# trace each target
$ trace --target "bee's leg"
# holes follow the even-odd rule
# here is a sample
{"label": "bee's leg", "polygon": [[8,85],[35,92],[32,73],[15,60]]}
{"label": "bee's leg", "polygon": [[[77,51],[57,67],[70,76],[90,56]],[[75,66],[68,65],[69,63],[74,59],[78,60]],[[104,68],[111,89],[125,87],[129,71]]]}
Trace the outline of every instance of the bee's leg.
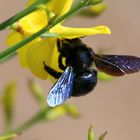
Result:
{"label": "bee's leg", "polygon": [[62,39],[57,39],[57,46],[58,52],[59,52],[64,55],[64,54],[68,53],[68,50],[72,49],[70,48],[69,47],[69,40],[71,39],[60,40]]}
{"label": "bee's leg", "polygon": [[60,72],[58,72],[52,68],[46,65],[45,62],[43,62],[44,68],[48,73],[56,79],[61,78],[59,77],[63,74]]}
{"label": "bee's leg", "polygon": [[60,53],[62,49],[61,46],[62,48],[61,40],[59,39],[57,39],[57,48]]}
{"label": "bee's leg", "polygon": [[63,62],[62,58],[63,60],[63,57],[60,53],[58,60],[59,68],[63,70],[67,69],[66,68],[66,66],[64,66]]}
{"label": "bee's leg", "polygon": [[[67,66],[66,67],[63,63],[63,57],[66,57],[68,53],[68,50],[67,50],[69,46],[65,46],[67,45],[64,43],[62,45],[62,40],[58,39],[57,40],[57,47],[59,54],[60,52],[58,59],[58,64],[60,69],[65,70]],[[66,50],[64,49],[67,48]],[[63,41],[64,41],[64,40],[63,39]]]}

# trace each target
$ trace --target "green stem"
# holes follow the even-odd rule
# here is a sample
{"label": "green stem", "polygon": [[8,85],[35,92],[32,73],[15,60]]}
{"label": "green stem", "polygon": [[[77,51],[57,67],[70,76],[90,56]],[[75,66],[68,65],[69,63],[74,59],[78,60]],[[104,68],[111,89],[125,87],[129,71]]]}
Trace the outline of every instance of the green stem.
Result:
{"label": "green stem", "polygon": [[45,3],[49,2],[51,0],[38,0],[30,6],[25,9],[14,16],[4,22],[0,24],[0,30],[2,30],[6,28],[14,23],[23,17],[36,10],[37,8],[38,10],[38,6]]}
{"label": "green stem", "polygon": [[73,8],[67,13],[59,18],[55,19],[55,21],[53,21],[50,25],[45,27],[36,33],[20,42],[17,44],[13,46],[12,46],[0,53],[0,59],[1,59],[6,56],[17,50],[26,44],[30,42],[36,38],[40,36],[44,33],[48,31],[54,26],[65,19],[69,17],[76,12],[81,8],[85,6],[86,1],[84,2],[80,2]]}
{"label": "green stem", "polygon": [[17,52],[14,52],[10,54],[9,55],[4,57],[5,58],[0,59],[0,64],[4,63],[10,59],[16,56],[17,56]]}
{"label": "green stem", "polygon": [[0,137],[13,134],[20,134],[25,131],[25,130],[29,128],[33,125],[39,122],[44,120],[46,116],[47,111],[51,110],[49,109],[51,108],[46,108],[40,111],[36,114],[30,119],[28,120],[20,126],[17,128],[13,130],[8,131],[0,135]]}

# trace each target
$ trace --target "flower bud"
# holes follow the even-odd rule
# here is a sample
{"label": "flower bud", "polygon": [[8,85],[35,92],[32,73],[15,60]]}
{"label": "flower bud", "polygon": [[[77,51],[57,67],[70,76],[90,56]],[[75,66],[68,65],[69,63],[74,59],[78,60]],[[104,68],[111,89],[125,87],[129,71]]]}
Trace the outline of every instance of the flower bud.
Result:
{"label": "flower bud", "polygon": [[90,125],[88,132],[88,140],[94,140],[95,138],[93,130],[93,125]]}
{"label": "flower bud", "polygon": [[97,79],[104,80],[112,80],[114,77],[110,75],[106,74],[103,72],[98,72],[97,77],[99,78]]}
{"label": "flower bud", "polygon": [[58,106],[52,108],[50,107],[48,111],[46,113],[46,119],[49,120],[54,120],[66,114],[66,110],[64,106],[62,105]]}
{"label": "flower bud", "polygon": [[68,115],[70,115],[72,117],[76,118],[80,116],[80,114],[77,108],[77,107],[72,104],[64,104],[64,106]]}
{"label": "flower bud", "polygon": [[17,85],[15,81],[10,81],[6,86],[4,90],[4,94],[3,98],[4,108],[5,113],[6,125],[6,126],[8,130],[10,126],[11,128],[12,119],[13,121],[14,110],[15,96],[16,87]]}
{"label": "flower bud", "polygon": [[92,15],[99,15],[100,14],[107,8],[106,4],[102,3],[99,3],[99,4],[89,7],[90,12],[94,14]]}
{"label": "flower bud", "polygon": [[104,140],[105,136],[107,135],[107,131],[105,132],[101,135],[100,134],[99,140]]}

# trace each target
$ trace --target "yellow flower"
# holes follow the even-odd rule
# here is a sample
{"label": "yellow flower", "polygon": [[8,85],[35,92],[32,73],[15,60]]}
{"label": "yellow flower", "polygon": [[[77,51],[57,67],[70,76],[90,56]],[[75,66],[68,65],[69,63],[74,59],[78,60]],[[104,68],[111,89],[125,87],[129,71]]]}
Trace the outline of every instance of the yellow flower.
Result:
{"label": "yellow flower", "polygon": [[[59,53],[58,53],[56,44],[57,38],[57,37],[48,38],[44,39],[44,38],[39,37],[34,40],[20,49],[18,50],[19,56],[20,61],[22,65],[30,69],[32,73],[42,79],[46,79],[48,75],[46,71],[44,70],[43,65],[43,60],[48,65],[53,68],[60,71],[60,70],[58,66],[58,57]],[[47,10],[42,8],[39,9],[24,17],[18,21],[16,30],[15,30],[8,36],[7,40],[7,44],[10,46],[15,44],[27,37],[37,32],[44,27],[48,25],[49,15],[46,11],[51,11],[54,15],[61,16],[68,12],[70,9],[73,2],[73,0],[51,0],[46,6]],[[59,38],[69,38],[69,39],[81,37],[89,35],[104,34],[110,34],[111,32],[109,28],[105,26],[99,26],[88,28],[74,28],[66,27],[62,26],[60,23],[55,26],[48,31],[51,33],[57,33],[59,36]],[[36,0],[29,0],[27,4],[28,6]]]}

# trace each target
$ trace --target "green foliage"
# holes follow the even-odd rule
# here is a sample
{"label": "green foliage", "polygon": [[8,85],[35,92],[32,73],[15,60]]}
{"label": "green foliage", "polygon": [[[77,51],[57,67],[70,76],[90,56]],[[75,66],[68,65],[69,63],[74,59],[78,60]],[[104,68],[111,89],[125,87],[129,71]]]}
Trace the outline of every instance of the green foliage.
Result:
{"label": "green foliage", "polygon": [[29,90],[30,88],[31,93],[34,97],[40,106],[41,108],[45,108],[47,104],[46,105],[46,101],[44,97],[45,93],[40,85],[32,79],[31,78],[28,82]]}
{"label": "green foliage", "polygon": [[0,96],[0,105],[1,105],[3,98],[2,100],[2,96]]}
{"label": "green foliage", "polygon": [[16,137],[18,135],[14,134],[9,134],[11,135],[7,135],[0,137],[0,140],[10,140]]}
{"label": "green foliage", "polygon": [[54,108],[55,107],[51,108],[51,106],[48,111],[46,113],[46,118],[47,120],[51,120],[51,121],[58,118],[59,117],[66,115],[70,116],[74,118],[80,117],[79,116],[79,112],[77,108],[73,105],[69,104],[62,104],[64,105],[57,106]]}
{"label": "green foliage", "polygon": [[16,88],[16,83],[15,81],[11,81],[5,86],[4,90],[3,101],[4,106],[5,120],[6,129],[10,129],[13,119],[14,111],[15,100]]}
{"label": "green foliage", "polygon": [[81,2],[87,2],[85,4],[88,6],[94,5],[98,4],[102,2],[102,0],[81,0]]}

